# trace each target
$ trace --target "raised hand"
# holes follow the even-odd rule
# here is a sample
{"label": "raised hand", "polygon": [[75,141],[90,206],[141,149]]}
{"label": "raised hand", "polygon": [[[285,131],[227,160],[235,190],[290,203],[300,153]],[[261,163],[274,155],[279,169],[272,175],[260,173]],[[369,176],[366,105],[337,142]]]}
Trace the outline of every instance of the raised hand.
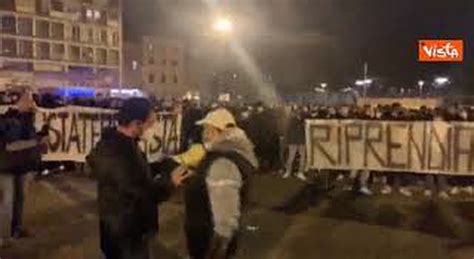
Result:
{"label": "raised hand", "polygon": [[187,172],[187,168],[183,167],[184,166],[180,166],[178,167],[172,171],[171,175],[171,179],[172,183],[176,186],[180,186],[182,183],[189,175]]}

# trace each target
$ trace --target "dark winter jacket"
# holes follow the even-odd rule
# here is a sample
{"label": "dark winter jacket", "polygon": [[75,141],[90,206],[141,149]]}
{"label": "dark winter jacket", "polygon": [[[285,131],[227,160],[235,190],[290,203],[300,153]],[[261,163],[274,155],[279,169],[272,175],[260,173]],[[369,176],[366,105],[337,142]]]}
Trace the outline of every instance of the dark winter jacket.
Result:
{"label": "dark winter jacket", "polygon": [[91,152],[87,159],[93,174],[98,179],[98,192],[99,214],[101,225],[101,236],[105,235],[110,236],[133,239],[142,237],[146,234],[155,234],[158,230],[158,216],[157,203],[167,199],[171,189],[169,175],[154,174],[143,153],[135,140],[124,135],[114,129],[109,129],[102,134],[102,138]]}
{"label": "dark winter jacket", "polygon": [[298,112],[294,112],[291,114],[289,126],[287,129],[287,143],[289,144],[304,145],[305,143],[305,119],[303,114]]}
{"label": "dark winter jacket", "polygon": [[196,143],[200,142],[201,134],[201,128],[195,125],[198,120],[202,119],[203,115],[202,110],[196,107],[187,107],[183,112],[181,134],[183,141],[182,148],[185,151],[190,143]]}
{"label": "dark winter jacket", "polygon": [[40,137],[48,133],[47,132],[37,135],[34,123],[34,113],[22,113],[15,109],[11,109],[4,114],[0,115],[0,170],[5,173],[16,174],[23,174],[36,169],[39,165],[41,159],[41,155],[45,148],[40,143]]}

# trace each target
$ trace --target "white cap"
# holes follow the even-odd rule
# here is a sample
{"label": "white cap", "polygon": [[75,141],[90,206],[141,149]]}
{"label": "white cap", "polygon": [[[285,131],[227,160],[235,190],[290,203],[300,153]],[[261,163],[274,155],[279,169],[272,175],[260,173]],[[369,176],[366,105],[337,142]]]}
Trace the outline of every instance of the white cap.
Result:
{"label": "white cap", "polygon": [[219,109],[215,110],[208,113],[205,118],[197,122],[196,121],[196,125],[201,125],[206,124],[217,128],[221,130],[227,129],[228,125],[236,125],[236,122],[233,115],[227,110],[223,108]]}

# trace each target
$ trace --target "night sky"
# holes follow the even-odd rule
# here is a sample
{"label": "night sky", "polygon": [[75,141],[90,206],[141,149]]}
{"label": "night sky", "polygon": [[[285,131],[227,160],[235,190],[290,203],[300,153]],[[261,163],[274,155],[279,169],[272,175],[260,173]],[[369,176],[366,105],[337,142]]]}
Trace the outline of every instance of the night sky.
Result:
{"label": "night sky", "polygon": [[[254,4],[254,15],[261,26],[251,26],[252,32],[246,31],[240,37],[247,39],[244,44],[262,69],[284,84],[306,84],[310,82],[324,81],[334,85],[343,86],[362,76],[362,68],[365,60],[369,63],[370,76],[377,78],[390,86],[403,87],[414,84],[418,79],[430,79],[437,75],[449,75],[462,92],[474,92],[474,69],[472,56],[474,51],[471,46],[474,42],[474,1],[470,0],[272,0],[276,2],[290,2],[283,4]],[[125,0],[125,30],[126,40],[138,41],[141,35],[166,33],[193,34],[192,29],[175,26],[182,18],[166,16],[167,7],[157,4],[157,0]],[[440,38],[465,39],[464,63],[433,64],[417,63],[417,39]],[[246,0],[242,2],[259,2],[259,0]]]}

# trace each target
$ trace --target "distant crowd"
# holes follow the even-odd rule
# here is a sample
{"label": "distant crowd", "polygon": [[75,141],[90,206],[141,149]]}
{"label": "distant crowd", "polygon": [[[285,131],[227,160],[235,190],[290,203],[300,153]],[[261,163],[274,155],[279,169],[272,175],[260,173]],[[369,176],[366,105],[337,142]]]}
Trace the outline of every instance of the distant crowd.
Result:
{"label": "distant crowd", "polygon": [[[399,104],[357,107],[359,106],[350,106],[328,107],[317,105],[299,105],[267,106],[262,103],[244,104],[214,103],[208,106],[202,106],[195,102],[184,102],[182,110],[183,117],[182,124],[181,147],[185,150],[190,144],[199,141],[200,133],[194,122],[199,120],[207,111],[221,107],[225,107],[235,114],[239,126],[245,130],[255,145],[255,150],[260,162],[262,172],[272,172],[285,178],[293,176],[306,182],[310,176],[319,175],[330,172],[331,170],[324,170],[310,174],[306,173],[305,119],[347,119],[405,121],[474,121],[474,107],[465,107],[458,105],[454,105],[446,107],[428,108],[423,106],[417,109],[406,108]],[[474,177],[454,177],[442,175],[418,175],[409,172],[403,173],[373,172],[352,170],[347,172],[331,172],[330,174],[335,183],[341,183],[344,189],[354,191],[363,195],[372,195],[376,193],[389,194],[395,191],[409,197],[415,194],[412,187],[422,182],[422,195],[429,197],[436,195],[444,199],[448,199],[453,195],[463,194],[474,195]],[[376,191],[374,182],[382,183]]]}
{"label": "distant crowd", "polygon": [[[187,150],[192,143],[201,142],[201,128],[194,124],[200,120],[210,111],[222,107],[226,108],[233,113],[239,126],[244,130],[255,145],[255,152],[259,159],[262,172],[272,172],[285,178],[294,176],[304,181],[310,176],[306,171],[305,126],[305,119],[350,119],[373,120],[418,121],[474,121],[474,107],[455,105],[434,108],[422,107],[416,109],[404,107],[397,103],[390,105],[360,106],[348,106],[328,107],[316,104],[295,105],[297,104],[267,105],[261,102],[252,103],[238,102],[212,102],[205,105],[198,100],[159,99],[152,99],[156,112],[176,112],[182,114],[181,133],[181,150]],[[468,177],[428,176],[420,176],[409,173],[382,173],[378,172],[377,176],[383,175],[381,193],[386,194],[397,191],[406,196],[411,196],[412,192],[407,188],[417,182],[422,177],[426,188],[423,195],[430,196],[437,194],[444,198],[463,192],[474,195],[474,179]],[[50,95],[32,95],[38,107],[55,108],[67,105],[77,105],[81,106],[118,109],[124,100],[99,97],[95,99],[71,99],[66,102],[61,98]],[[345,188],[353,190],[366,195],[371,195],[376,192],[370,188],[375,175],[367,171],[358,172],[353,171],[333,174],[338,176],[335,180],[345,182]],[[18,100],[19,95],[1,96],[1,104],[13,104]]]}

